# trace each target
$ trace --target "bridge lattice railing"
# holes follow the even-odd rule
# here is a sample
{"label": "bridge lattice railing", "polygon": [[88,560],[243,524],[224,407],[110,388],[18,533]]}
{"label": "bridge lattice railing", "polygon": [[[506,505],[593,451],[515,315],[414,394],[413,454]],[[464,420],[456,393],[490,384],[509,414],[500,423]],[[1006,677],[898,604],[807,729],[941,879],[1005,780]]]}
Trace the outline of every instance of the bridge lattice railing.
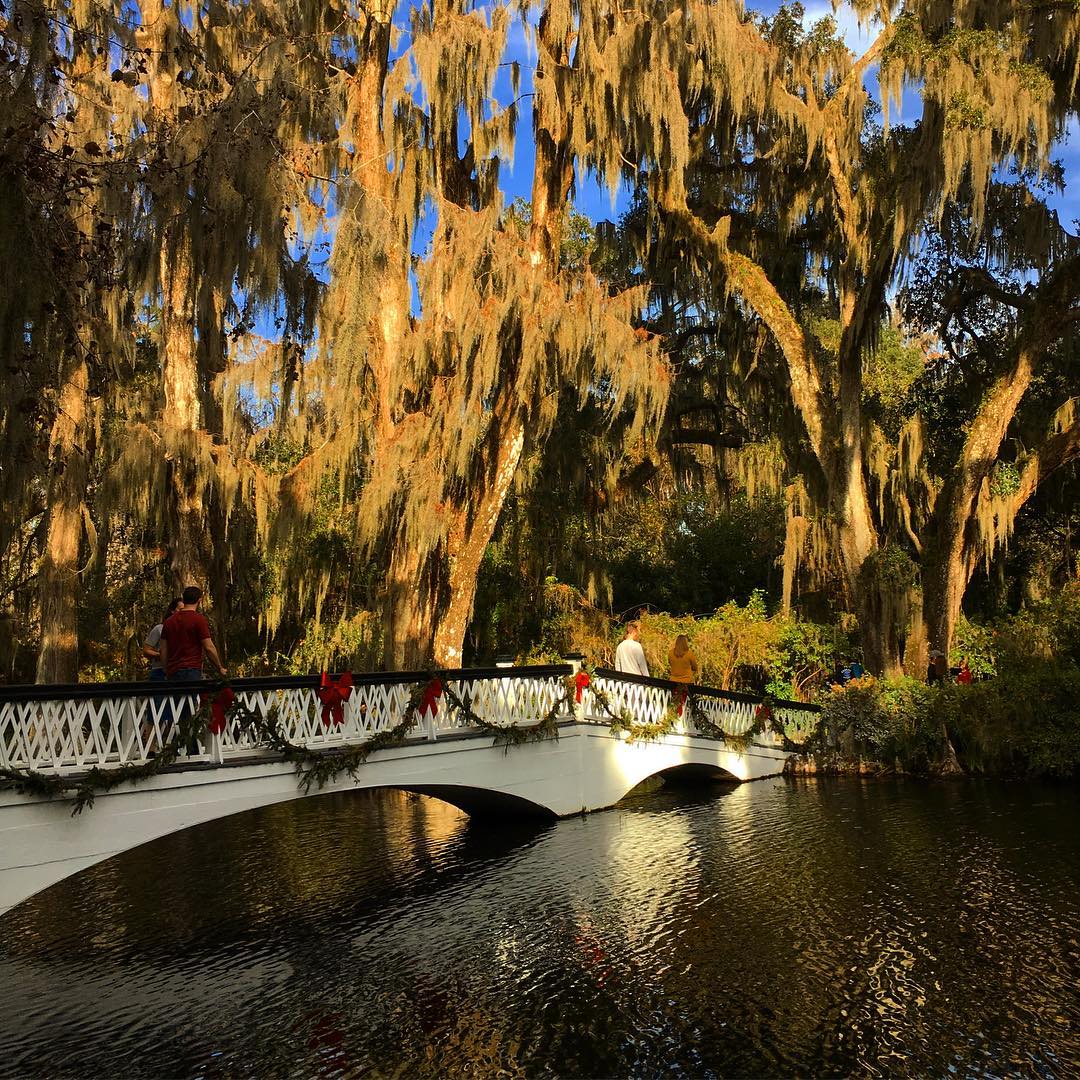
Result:
{"label": "bridge lattice railing", "polygon": [[[65,774],[145,762],[176,734],[175,716],[199,708],[202,695],[216,689],[215,684],[134,683],[0,688],[0,767]],[[230,684],[246,708],[265,717],[273,711],[287,740],[312,749],[330,749],[358,744],[397,726],[405,715],[411,692],[429,678],[423,673],[357,675],[340,725],[326,724],[316,676],[238,679]],[[447,671],[442,677],[479,717],[492,724],[527,726],[537,725],[565,694],[569,665]],[[672,683],[601,670],[595,674],[595,687],[604,691],[615,710],[627,709],[637,723],[658,722],[665,717],[683,688]],[[691,686],[699,706],[714,724],[733,737],[744,736],[753,726],[759,698]],[[219,737],[204,733],[185,756],[188,763],[220,763],[258,757],[266,753],[253,734],[232,722]],[[420,716],[410,737],[432,741],[469,734],[469,721],[443,697],[436,712]],[[817,722],[814,707],[783,702],[774,704],[773,721],[792,741],[802,742]],[[591,689],[585,689],[579,719],[598,724],[610,723]],[[683,735],[696,733],[689,714],[685,711],[675,730]],[[564,718],[573,719],[570,706]]]}
{"label": "bridge lattice railing", "polygon": [[[199,708],[203,695],[216,689],[214,684],[139,683],[0,688],[0,768],[37,770],[59,774],[82,772],[90,768],[144,763],[176,734],[175,717]],[[289,741],[317,750],[358,744],[401,723],[414,687],[429,680],[424,672],[355,676],[353,690],[343,707],[342,724],[324,723],[318,677],[236,679],[230,683],[238,699],[252,712],[267,717],[274,710],[281,731]],[[479,669],[443,673],[443,677],[480,718],[495,724],[529,726],[539,723],[564,692],[564,680],[572,669],[564,664],[500,669]],[[218,763],[258,756],[265,752],[254,734],[232,722],[219,737],[204,733],[185,758],[189,763]],[[436,711],[419,717],[410,737],[432,741],[465,734],[470,730],[466,718],[443,698]]]}
{"label": "bridge lattice railing", "polygon": [[[607,698],[614,712],[626,709],[638,723],[659,723],[675,709],[686,692],[693,694],[697,705],[709,721],[734,738],[744,737],[753,728],[762,698],[695,685],[687,687],[669,681],[600,669],[596,673],[595,684]],[[795,743],[803,743],[816,728],[820,711],[816,706],[797,702],[774,701],[767,730],[759,735],[757,740],[769,744],[780,743],[782,734]],[[590,687],[583,695],[585,718],[596,723],[606,723],[610,720]],[[676,722],[675,732],[683,734],[697,734],[690,711],[684,707]]]}

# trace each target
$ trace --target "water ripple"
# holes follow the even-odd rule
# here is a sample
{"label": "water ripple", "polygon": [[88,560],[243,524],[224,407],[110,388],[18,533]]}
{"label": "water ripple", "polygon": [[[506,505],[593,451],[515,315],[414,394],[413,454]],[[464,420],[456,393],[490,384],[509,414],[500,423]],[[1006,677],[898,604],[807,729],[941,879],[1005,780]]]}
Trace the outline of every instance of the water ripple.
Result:
{"label": "water ripple", "polygon": [[633,795],[616,811],[548,826],[482,826],[442,803],[394,792],[330,795],[241,815],[165,839],[95,867],[22,905],[0,923],[0,1076],[555,1076],[928,1075],[1064,1077],[1080,1073],[1080,847],[1075,828],[1080,798],[1071,788],[772,781],[734,788],[671,789]]}

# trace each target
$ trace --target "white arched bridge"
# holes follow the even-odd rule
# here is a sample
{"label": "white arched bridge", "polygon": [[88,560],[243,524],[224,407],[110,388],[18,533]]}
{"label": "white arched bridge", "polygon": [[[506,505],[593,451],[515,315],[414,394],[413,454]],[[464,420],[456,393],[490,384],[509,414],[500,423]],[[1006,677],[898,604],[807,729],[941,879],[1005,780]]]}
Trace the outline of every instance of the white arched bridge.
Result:
{"label": "white arched bridge", "polygon": [[[174,716],[199,707],[200,695],[211,685],[149,683],[0,687],[0,834],[0,914],[35,893],[95,863],[156,838],[231,814],[278,802],[342,789],[395,788],[438,797],[471,813],[528,813],[562,817],[610,807],[645,779],[675,771],[750,780],[782,773],[791,743],[803,741],[816,724],[815,707],[775,701],[763,726],[759,698],[691,686],[692,707],[680,708],[686,689],[668,682],[598,670],[587,686],[576,657],[566,664],[441,672],[448,693],[420,712],[415,725],[401,743],[378,750],[351,775],[343,772],[319,788],[302,789],[292,762],[260,742],[252,728],[229,722],[219,734],[206,732],[173,763],[150,776],[102,791],[88,810],[74,816],[71,792],[52,797],[30,794],[17,778],[28,773],[75,782],[95,768],[102,772],[148,763],[177,732]],[[230,685],[245,710],[273,720],[289,742],[326,755],[341,754],[399,726],[418,688],[432,677],[422,673],[353,675],[353,689],[330,724],[318,676],[240,679]],[[555,717],[558,736],[504,747],[491,727],[529,729]],[[613,713],[632,721],[632,732],[612,728]]]}

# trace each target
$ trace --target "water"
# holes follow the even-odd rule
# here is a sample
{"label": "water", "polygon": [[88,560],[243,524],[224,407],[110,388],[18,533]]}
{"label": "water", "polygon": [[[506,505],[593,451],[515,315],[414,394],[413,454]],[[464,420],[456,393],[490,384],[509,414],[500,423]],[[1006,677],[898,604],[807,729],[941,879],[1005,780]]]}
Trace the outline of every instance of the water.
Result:
{"label": "water", "polygon": [[670,789],[633,797],[618,810],[545,826],[482,827],[440,802],[394,792],[330,795],[245,814],[164,839],[83,873],[12,911],[0,925],[0,1074],[24,1076],[566,1076],[979,1075],[1067,1076],[1080,1074],[1080,792],[1065,787],[774,780],[734,788]]}

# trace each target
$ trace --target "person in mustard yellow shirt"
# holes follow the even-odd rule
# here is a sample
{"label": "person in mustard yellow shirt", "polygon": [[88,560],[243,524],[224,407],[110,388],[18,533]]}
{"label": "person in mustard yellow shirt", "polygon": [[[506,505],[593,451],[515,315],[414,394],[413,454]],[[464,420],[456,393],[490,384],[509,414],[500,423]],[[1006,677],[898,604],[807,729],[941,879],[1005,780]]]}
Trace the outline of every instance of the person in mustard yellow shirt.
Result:
{"label": "person in mustard yellow shirt", "polygon": [[670,681],[688,684],[697,682],[699,674],[699,662],[690,647],[686,635],[680,633],[669,653],[669,673],[668,677]]}

